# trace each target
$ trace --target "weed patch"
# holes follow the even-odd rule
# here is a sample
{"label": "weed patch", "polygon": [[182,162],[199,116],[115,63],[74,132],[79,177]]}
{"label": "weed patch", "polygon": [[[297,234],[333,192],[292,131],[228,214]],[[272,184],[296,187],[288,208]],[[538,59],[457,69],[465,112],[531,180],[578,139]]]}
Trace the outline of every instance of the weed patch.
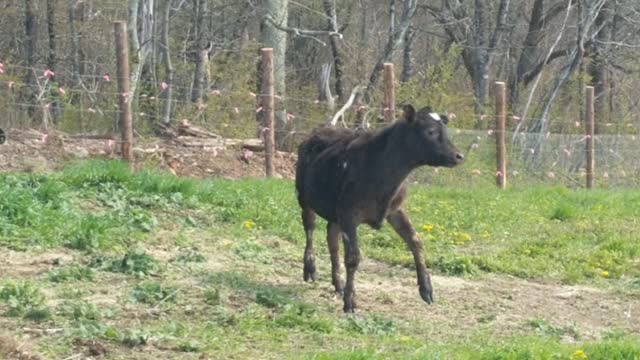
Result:
{"label": "weed patch", "polygon": [[142,277],[148,275],[157,274],[162,271],[162,266],[152,257],[143,250],[138,248],[128,250],[122,257],[113,258],[99,255],[92,258],[89,266],[102,270],[116,273],[120,273]]}
{"label": "weed patch", "polygon": [[33,284],[29,282],[8,282],[0,286],[0,301],[3,301],[7,307],[6,315],[11,317],[24,316],[36,320],[49,317],[48,312],[44,307],[45,297],[39,289]]}
{"label": "weed patch", "polygon": [[137,302],[147,304],[154,305],[160,302],[175,302],[178,293],[178,289],[174,287],[164,285],[154,281],[147,281],[139,284],[131,291],[131,298]]}
{"label": "weed patch", "polygon": [[50,271],[48,274],[48,279],[52,282],[59,283],[71,281],[93,281],[95,278],[95,271],[89,267],[77,265],[72,265]]}

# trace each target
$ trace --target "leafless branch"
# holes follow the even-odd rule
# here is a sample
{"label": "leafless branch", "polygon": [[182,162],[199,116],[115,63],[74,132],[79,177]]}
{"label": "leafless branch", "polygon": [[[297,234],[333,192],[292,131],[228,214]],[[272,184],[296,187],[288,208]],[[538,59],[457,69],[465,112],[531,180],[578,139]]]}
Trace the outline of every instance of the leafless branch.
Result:
{"label": "leafless branch", "polygon": [[329,123],[333,127],[335,127],[339,119],[342,119],[342,123],[345,128],[348,127],[344,121],[344,112],[352,106],[355,99],[358,93],[359,93],[363,90],[363,86],[357,85],[359,86],[354,87],[349,98],[342,108],[335,114]]}
{"label": "leafless branch", "polygon": [[326,43],[316,37],[319,36],[336,36],[341,39],[344,37],[341,33],[333,31],[313,30],[309,30],[290,27],[278,23],[269,15],[265,15],[264,20],[268,22],[276,28],[276,29],[301,37],[309,38],[316,41],[320,43],[325,47]]}

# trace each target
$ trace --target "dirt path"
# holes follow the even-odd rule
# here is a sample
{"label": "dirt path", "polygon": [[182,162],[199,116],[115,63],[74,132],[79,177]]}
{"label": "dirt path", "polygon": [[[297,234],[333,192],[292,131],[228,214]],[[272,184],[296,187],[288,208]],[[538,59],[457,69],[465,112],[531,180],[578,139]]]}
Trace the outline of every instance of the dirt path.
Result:
{"label": "dirt path", "polygon": [[[413,270],[391,266],[365,258],[358,273],[356,285],[360,315],[380,314],[416,337],[436,341],[450,341],[458,337],[463,338],[481,333],[499,337],[536,334],[561,336],[564,343],[598,339],[613,331],[622,331],[628,334],[640,334],[640,324],[637,320],[640,309],[640,296],[584,286],[571,286],[538,283],[499,275],[488,275],[471,279],[454,277],[432,276],[437,303],[430,306],[422,302],[418,294]],[[257,273],[248,264],[239,266],[232,256],[207,250],[206,270],[213,273],[230,269],[254,275],[257,283],[295,288],[302,301],[333,311],[336,317],[341,318],[342,301],[333,292],[330,282],[329,265],[323,255],[318,257],[319,277],[316,283],[307,284],[302,281],[301,264],[289,255],[284,255]],[[57,267],[79,262],[81,254],[65,250],[54,250],[36,254],[2,249],[3,255],[0,259],[0,273],[6,278],[29,280],[41,279],[45,273]],[[103,281],[95,284],[96,296],[109,297],[110,306],[120,306],[113,295],[127,285],[119,279],[117,284],[108,282],[109,277],[102,276]],[[158,259],[163,262],[175,255],[173,246],[155,246],[146,249]],[[190,283],[194,281],[187,273],[173,272],[172,276],[174,283]],[[148,359],[165,350],[154,346],[135,359]],[[52,307],[59,301],[54,293],[42,287]],[[104,343],[113,355],[120,353],[124,354],[129,350]],[[4,349],[0,349],[0,355],[15,350],[5,341]],[[0,327],[10,328],[11,320],[0,318]],[[295,245],[286,242],[283,254],[287,254]],[[89,301],[103,306],[105,302],[90,296]],[[242,303],[228,305],[242,308]]]}
{"label": "dirt path", "polygon": [[[425,334],[429,339],[450,338],[454,335],[467,335],[484,327],[497,336],[532,334],[537,319],[554,328],[546,331],[564,332],[564,340],[569,341],[599,339],[612,330],[621,330],[627,333],[640,334],[640,295],[625,294],[579,285],[573,286],[553,284],[543,284],[500,275],[487,275],[479,278],[469,279],[454,277],[432,276],[436,304],[429,306],[420,299],[415,281],[415,274],[412,270],[390,266],[373,260],[364,260],[357,275],[356,288],[360,312],[379,312],[393,319],[402,319],[406,322],[425,322],[430,333]],[[317,283],[303,296],[309,303],[320,297],[334,303],[337,311],[342,307],[341,299],[336,298],[331,289],[328,264],[320,264],[322,272]],[[302,280],[297,277],[288,276],[277,281],[299,285]],[[300,271],[293,271],[297,276]]]}

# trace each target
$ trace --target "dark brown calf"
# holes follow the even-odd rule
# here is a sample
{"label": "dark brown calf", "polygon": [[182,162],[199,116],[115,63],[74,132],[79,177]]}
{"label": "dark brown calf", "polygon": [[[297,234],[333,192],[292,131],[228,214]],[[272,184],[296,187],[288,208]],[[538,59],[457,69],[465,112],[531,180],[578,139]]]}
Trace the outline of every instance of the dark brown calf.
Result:
{"label": "dark brown calf", "polygon": [[[431,304],[433,300],[432,285],[423,261],[421,243],[402,206],[406,193],[405,179],[416,168],[424,165],[452,167],[462,162],[463,157],[447,137],[447,116],[435,114],[428,106],[417,112],[410,104],[404,107],[405,118],[374,133],[359,133],[346,129],[322,128],[315,131],[298,148],[299,157],[296,172],[296,186],[298,201],[302,209],[302,220],[306,235],[306,247],[304,255],[304,281],[315,281],[316,273],[313,246],[313,232],[317,214],[328,221],[327,238],[332,267],[332,281],[336,291],[344,294],[344,312],[351,312],[355,309],[354,292],[354,277],[360,261],[357,231],[358,224],[365,223],[378,230],[386,219],[407,244],[414,257],[420,294],[423,300]],[[345,249],[346,285],[340,279],[339,240],[341,233]]]}

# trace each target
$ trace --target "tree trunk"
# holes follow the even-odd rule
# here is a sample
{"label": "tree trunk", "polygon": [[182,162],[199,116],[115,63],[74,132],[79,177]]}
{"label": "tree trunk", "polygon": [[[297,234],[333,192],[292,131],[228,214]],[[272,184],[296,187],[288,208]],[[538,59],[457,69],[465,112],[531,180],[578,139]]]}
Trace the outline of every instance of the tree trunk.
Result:
{"label": "tree trunk", "polygon": [[76,1],[77,7],[76,11],[77,19],[80,23],[77,34],[78,49],[79,63],[79,69],[80,79],[82,79],[82,76],[86,74],[86,54],[85,49],[82,45],[83,33],[84,23],[86,19],[86,7],[87,3],[84,1]]}
{"label": "tree trunk", "polygon": [[191,102],[202,102],[204,91],[208,53],[208,28],[207,24],[208,0],[197,0],[197,4],[195,16],[195,24],[196,50],[195,65],[192,94]]}
{"label": "tree trunk", "polygon": [[71,46],[71,65],[73,77],[75,85],[79,85],[81,82],[80,71],[81,73],[80,64],[80,57],[79,53],[80,49],[80,42],[79,35],[77,30],[76,21],[76,6],[77,2],[74,0],[68,0],[68,18],[70,30]]}
{"label": "tree trunk", "polygon": [[594,107],[596,119],[600,120],[596,121],[595,132],[597,134],[602,132],[604,124],[609,122],[606,115],[606,108],[607,100],[606,93],[608,90],[608,65],[607,61],[608,53],[608,47],[606,44],[611,40],[611,31],[612,9],[609,2],[605,2],[595,21],[594,26],[600,30],[596,36],[596,41],[592,42],[591,51],[591,60],[588,71],[591,77],[592,86],[594,86],[595,100]]}
{"label": "tree trunk", "polygon": [[400,80],[401,83],[405,83],[409,81],[414,72],[413,65],[413,55],[412,51],[413,45],[413,41],[415,37],[415,31],[410,27],[405,34],[403,54],[403,65]]}
{"label": "tree trunk", "polygon": [[[334,62],[335,78],[335,91],[341,104],[345,101],[344,97],[343,80],[343,65],[342,54],[339,45],[340,39],[336,36],[330,36],[329,39]],[[323,0],[323,5],[328,18],[328,31],[334,32],[338,32],[337,18],[335,0]]]}
{"label": "tree trunk", "polygon": [[133,57],[137,58],[140,47],[138,32],[138,19],[140,3],[140,0],[129,0],[129,4],[128,15],[129,13],[128,25],[130,48],[131,48]]}
{"label": "tree trunk", "polygon": [[48,68],[55,73],[57,68],[57,49],[56,34],[55,25],[56,6],[57,0],[47,0],[47,26],[49,43],[47,63]]}
{"label": "tree trunk", "polygon": [[320,74],[318,82],[318,90],[319,94],[318,97],[318,101],[322,103],[326,103],[327,109],[329,112],[333,112],[335,108],[335,101],[331,93],[330,83],[331,73],[331,64],[323,64],[321,68]]}
{"label": "tree trunk", "polygon": [[411,23],[417,7],[417,0],[403,0],[403,10],[401,19],[397,26],[394,25],[389,27],[394,29],[394,33],[390,33],[386,44],[382,54],[378,58],[373,70],[369,78],[368,84],[363,95],[365,103],[369,103],[371,94],[377,84],[381,73],[383,69],[383,64],[390,61],[396,49],[404,37]]}
{"label": "tree trunk", "polygon": [[481,113],[482,109],[486,102],[487,94],[487,87],[489,79],[488,66],[489,57],[487,36],[488,28],[486,22],[486,7],[485,0],[475,0],[474,23],[474,41],[473,58],[474,67],[472,75],[475,104],[475,113]]}
{"label": "tree trunk", "polygon": [[[260,39],[262,44],[267,47],[273,48],[274,64],[274,93],[281,98],[285,98],[286,88],[286,65],[285,61],[287,45],[287,32],[278,29],[268,21],[261,22],[261,30]],[[286,27],[288,20],[288,0],[264,0],[262,13],[268,15],[278,24]],[[283,130],[286,126],[286,111],[284,107],[284,102],[276,102],[275,108],[276,132],[276,143],[278,147],[282,147]],[[259,131],[261,132],[262,124],[258,124]]]}
{"label": "tree trunk", "polygon": [[162,50],[165,68],[166,83],[168,86],[165,93],[164,100],[164,107],[161,121],[163,125],[169,125],[171,121],[171,114],[173,95],[173,86],[174,69],[171,60],[169,34],[171,6],[171,0],[164,0],[163,18],[162,27]]}
{"label": "tree trunk", "polygon": [[[151,53],[153,48],[153,24],[155,19],[154,14],[154,0],[129,0],[129,39],[131,51],[131,59],[133,71],[131,75],[130,86],[131,97],[134,98],[139,87],[139,83],[148,57]],[[138,19],[142,20],[141,32],[139,33],[137,29],[138,25]]]}
{"label": "tree trunk", "polygon": [[37,1],[31,0],[24,0],[25,22],[24,21],[26,38],[25,47],[25,53],[26,65],[28,68],[25,81],[31,92],[30,97],[34,96],[36,91],[35,57],[35,53],[37,46],[37,36],[38,32],[37,21]]}

